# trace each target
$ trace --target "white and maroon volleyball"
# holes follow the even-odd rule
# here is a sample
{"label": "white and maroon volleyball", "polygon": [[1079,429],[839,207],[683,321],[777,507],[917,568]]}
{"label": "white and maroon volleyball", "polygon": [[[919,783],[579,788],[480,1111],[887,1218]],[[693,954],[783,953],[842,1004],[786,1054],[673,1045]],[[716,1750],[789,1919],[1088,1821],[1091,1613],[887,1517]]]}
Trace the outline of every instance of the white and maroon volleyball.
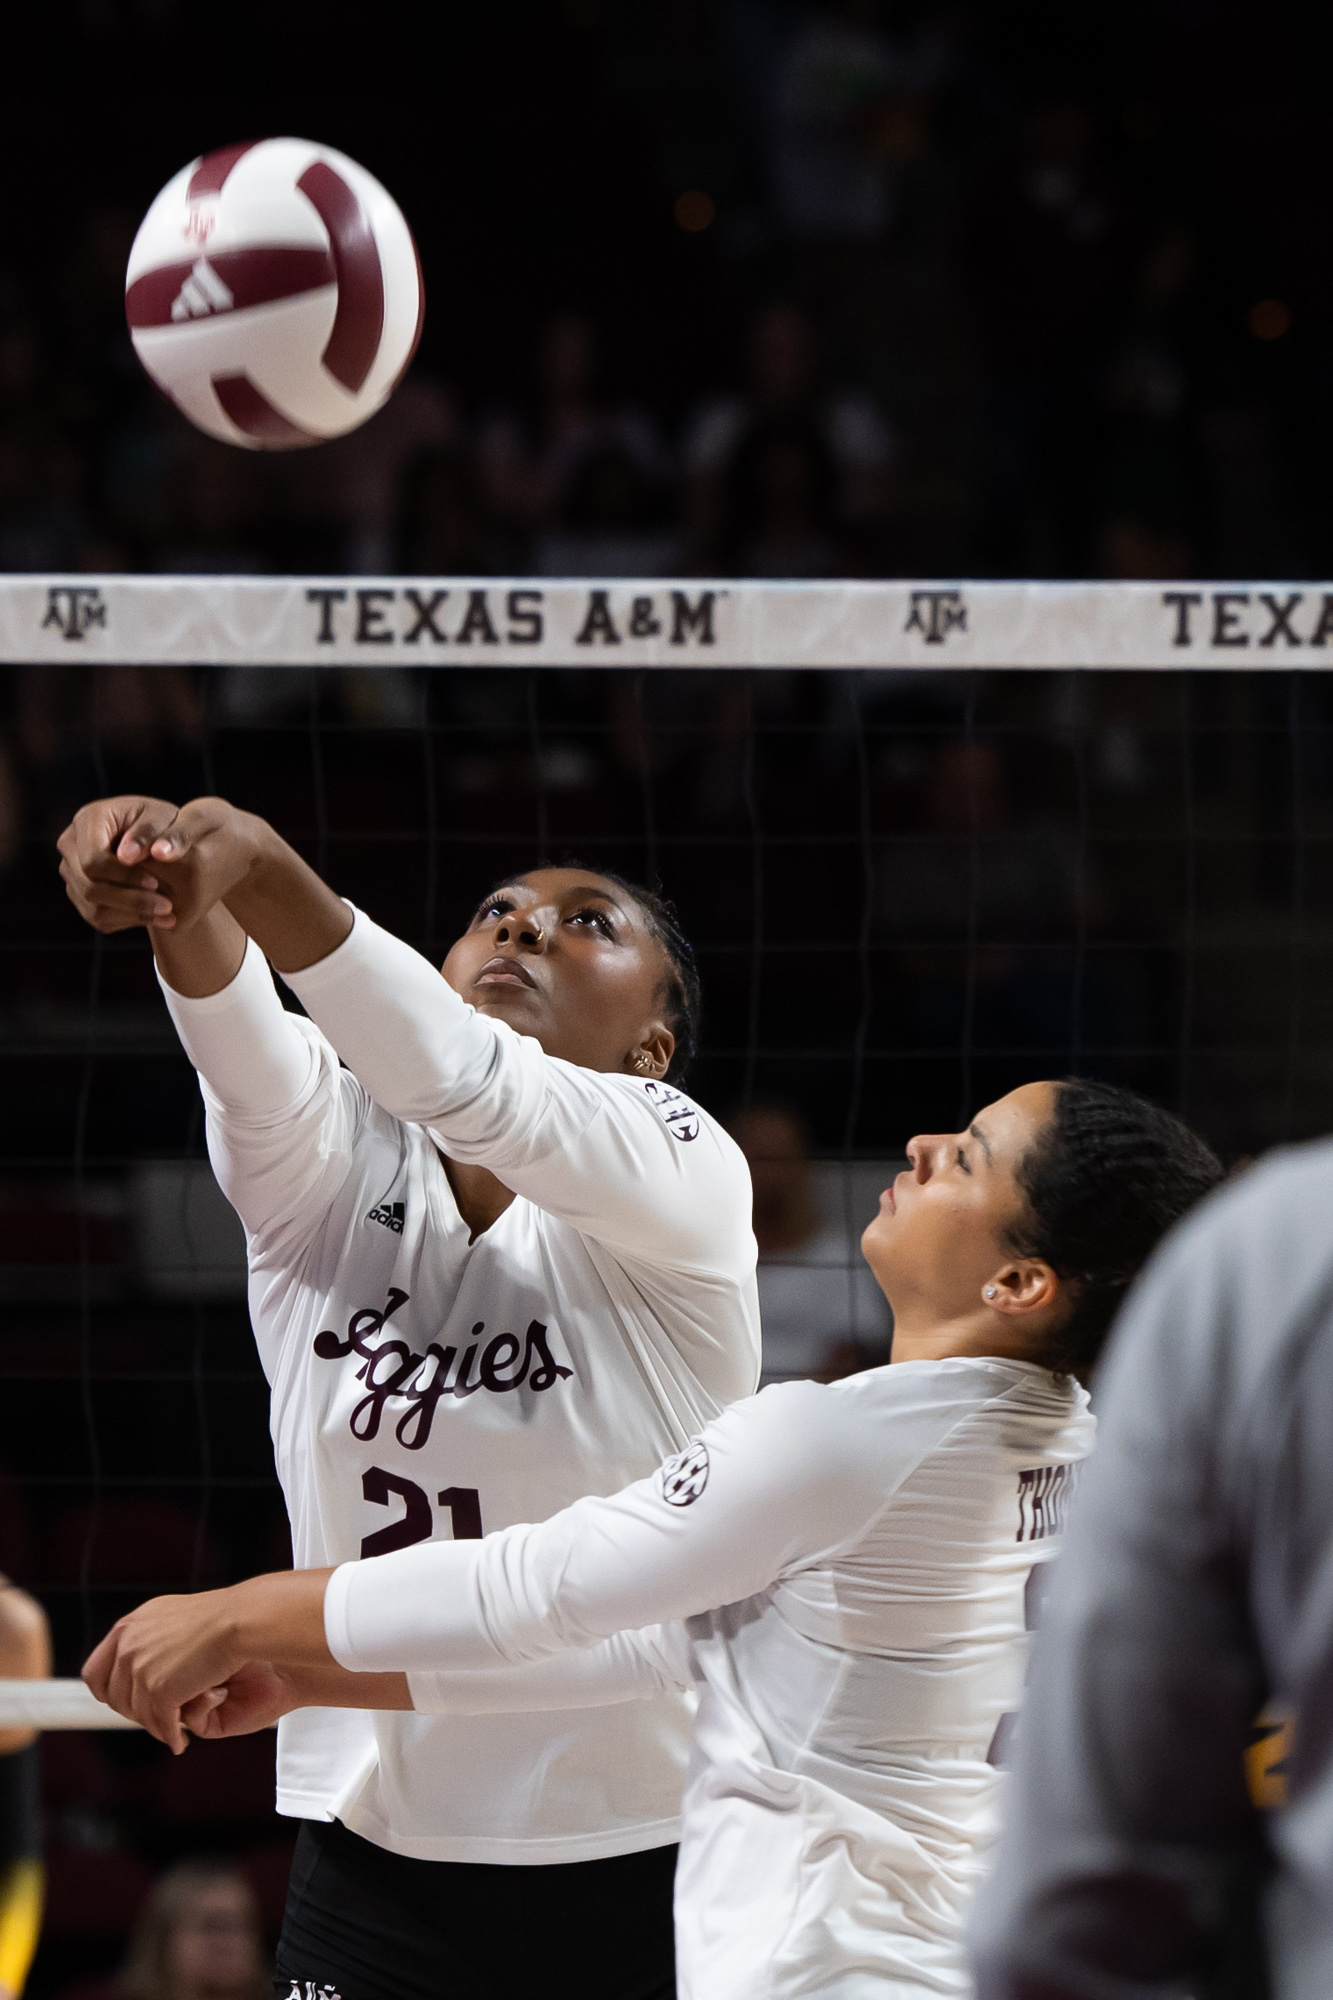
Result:
{"label": "white and maroon volleyball", "polygon": [[333,149],[291,137],[221,147],[181,170],[154,200],[134,240],[126,275],[126,312],[134,347],[150,376],[198,427],[228,442],[255,449],[289,449],[341,435],[359,426],[386,401],[409,363],[420,334],[425,301],[416,249],[405,219],[391,196],[365,169]]}

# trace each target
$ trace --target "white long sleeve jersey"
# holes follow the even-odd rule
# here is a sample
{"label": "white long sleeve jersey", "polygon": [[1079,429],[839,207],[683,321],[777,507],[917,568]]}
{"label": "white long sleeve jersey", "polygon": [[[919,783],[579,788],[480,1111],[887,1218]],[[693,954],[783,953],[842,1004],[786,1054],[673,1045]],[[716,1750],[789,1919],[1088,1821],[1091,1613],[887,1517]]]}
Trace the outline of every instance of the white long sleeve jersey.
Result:
{"label": "white long sleeve jersey", "polygon": [[[676,1088],[571,1066],[467,1006],[423,958],[357,914],[349,939],[319,965],[289,979],[312,1019],[285,1012],[256,946],[229,987],[201,1001],[166,993],[179,1034],[202,1080],[213,1168],[247,1229],[251,1318],[272,1394],[272,1435],[299,1565],[325,1566],[435,1538],[463,1538],[555,1513],[583,1494],[611,1492],[644,1473],[758,1381],[759,1336],[748,1169],[727,1134]],[[463,1728],[437,1717],[310,1710],[283,1720],[279,1736],[278,1809],[300,1817],[335,1817],[375,1843],[416,1858],[518,1863],[571,1861],[665,1844],[675,1838],[691,1722],[687,1698],[671,1691],[644,1705],[480,1717]],[[519,1198],[471,1243],[439,1151],[490,1167]]]}
{"label": "white long sleeve jersey", "polygon": [[685,1800],[675,1900],[681,2000],[787,2000],[814,1993],[858,2000],[969,1992],[962,1936],[968,1902],[996,1827],[998,1748],[1022,1696],[1033,1569],[1056,1554],[1074,1478],[1094,1433],[1085,1392],[1033,1365],[994,1358],[889,1365],[834,1385],[782,1384],[732,1407],[655,1474],[612,1497],[586,1498],[545,1523],[510,1528],[475,1545],[433,1546],[338,1569],[326,1593],[325,1627],[334,1657],[353,1670],[408,1669],[417,1709],[464,1713],[517,1701],[625,1699],[692,1680],[700,1690],[696,1733]]}

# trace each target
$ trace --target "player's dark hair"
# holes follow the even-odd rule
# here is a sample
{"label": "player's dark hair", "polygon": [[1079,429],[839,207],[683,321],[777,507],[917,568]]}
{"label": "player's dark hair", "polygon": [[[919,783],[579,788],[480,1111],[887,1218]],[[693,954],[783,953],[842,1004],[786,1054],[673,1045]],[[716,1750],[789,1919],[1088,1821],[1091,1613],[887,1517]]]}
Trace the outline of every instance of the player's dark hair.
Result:
{"label": "player's dark hair", "polygon": [[1053,1118],[1019,1166],[1016,1178],[1026,1198],[1027,1214],[1010,1233],[1019,1254],[1043,1258],[1067,1284],[1070,1308],[1034,1359],[1058,1373],[1082,1374],[1093,1366],[1131,1281],[1166,1231],[1224,1177],[1224,1167],[1204,1141],[1179,1118],[1127,1089],[1074,1077],[1056,1084]]}
{"label": "player's dark hair", "polygon": [[[612,870],[588,867],[586,871],[614,885],[634,902],[644,918],[646,927],[662,951],[668,968],[663,997],[666,1022],[676,1041],[665,1081],[679,1082],[684,1076],[698,1049],[702,1008],[702,990],[693,948],[682,930],[674,904],[665,896]],[[508,875],[493,885],[492,893],[510,885],[516,878]],[[558,865],[584,870],[586,864],[571,858]]]}

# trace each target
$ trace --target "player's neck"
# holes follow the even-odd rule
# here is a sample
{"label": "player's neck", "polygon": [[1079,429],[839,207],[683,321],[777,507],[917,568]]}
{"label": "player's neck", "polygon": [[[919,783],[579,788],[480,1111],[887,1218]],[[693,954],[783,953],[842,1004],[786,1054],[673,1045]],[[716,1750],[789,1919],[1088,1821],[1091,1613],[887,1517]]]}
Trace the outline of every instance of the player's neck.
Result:
{"label": "player's neck", "polygon": [[1032,1359],[1033,1331],[1024,1321],[1015,1325],[1002,1315],[985,1309],[953,1320],[919,1320],[910,1315],[895,1316],[891,1362],[992,1357],[1027,1361]]}

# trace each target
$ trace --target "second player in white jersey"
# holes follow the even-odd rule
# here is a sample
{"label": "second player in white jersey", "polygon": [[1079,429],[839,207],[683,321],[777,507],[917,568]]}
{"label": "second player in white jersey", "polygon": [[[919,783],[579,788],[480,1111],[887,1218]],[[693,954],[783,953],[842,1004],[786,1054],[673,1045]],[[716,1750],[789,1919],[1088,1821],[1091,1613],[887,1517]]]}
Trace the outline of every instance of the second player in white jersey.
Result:
{"label": "second player in white jersey", "polygon": [[893,1364],[836,1385],[786,1384],[732,1407],[647,1480],[475,1543],[434,1544],[304,1577],[272,1577],[195,1599],[164,1599],[123,1620],[86,1669],[95,1690],[181,1748],[183,1723],[213,1735],[255,1726],[298,1701],[341,1700],[454,1713],[660,1696],[671,1685],[694,1684],[700,1693],[675,1892],[680,1988],[687,2000],[913,2000],[968,1991],[963,1935],[966,1907],[995,1829],[1000,1755],[1021,1696],[1035,1570],[1056,1552],[1077,1467],[1092,1442],[1087,1397],[1072,1373],[1094,1360],[1118,1297],[1165,1227],[1219,1176],[1217,1161],[1179,1121],[1121,1090],[1071,1083],[1030,1085],[982,1111],[965,1133],[919,1137],[862,1243],[896,1316]]}
{"label": "second player in white jersey", "polygon": [[814,1993],[873,2000],[900,1992],[966,1992],[961,1917],[999,1823],[996,1747],[1021,1700],[1031,1568],[1054,1555],[1073,1477],[1093,1438],[1084,1390],[1019,1360],[957,1358],[884,1367],[835,1385],[783,1384],[732,1408],[655,1475],[610,1498],[584,1499],[546,1523],[507,1530],[476,1545],[434,1545],[335,1571],[324,1602],[330,1652],[350,1670],[406,1668],[417,1711],[481,1706],[481,1687],[429,1669],[512,1668],[671,1616],[685,1623],[626,1631],[608,1647],[574,1656],[585,1698],[695,1684],[700,1698],[677,1869],[677,1963],[682,2000],[765,2000]]}

